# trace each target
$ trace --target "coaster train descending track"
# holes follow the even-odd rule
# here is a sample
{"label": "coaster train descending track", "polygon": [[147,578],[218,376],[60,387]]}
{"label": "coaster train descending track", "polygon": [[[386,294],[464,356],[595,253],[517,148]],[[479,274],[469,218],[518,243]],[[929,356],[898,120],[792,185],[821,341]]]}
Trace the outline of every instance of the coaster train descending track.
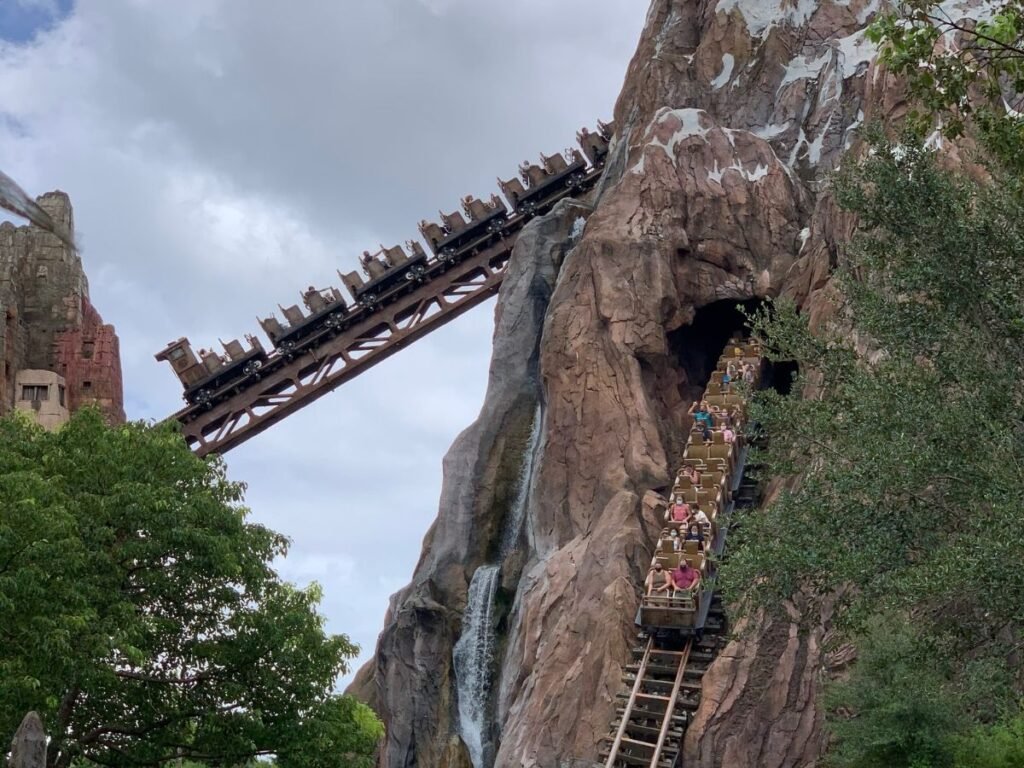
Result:
{"label": "coaster train descending track", "polygon": [[511,207],[494,194],[488,203],[469,196],[462,200],[462,213],[441,214],[442,224],[422,221],[419,228],[432,253],[430,257],[416,241],[373,253],[365,252],[360,260],[367,280],[354,271],[339,276],[354,300],[349,305],[337,288],[307,289],[302,295],[308,313],[295,306],[281,308],[283,323],[274,316],[259,320],[274,349],[268,353],[256,336],[247,335],[248,350],[236,339],[223,344],[226,355],[201,349],[197,358],[187,338],[178,338],[155,356],[170,363],[183,385],[187,406],[170,417],[181,423],[184,437],[196,454],[223,453],[259,433],[497,293],[518,234],[529,220],[550,210],[559,200],[588,191],[602,175],[614,126],[598,122],[597,133],[583,129],[576,135],[583,152],[574,148],[519,167],[519,178],[497,182]]}

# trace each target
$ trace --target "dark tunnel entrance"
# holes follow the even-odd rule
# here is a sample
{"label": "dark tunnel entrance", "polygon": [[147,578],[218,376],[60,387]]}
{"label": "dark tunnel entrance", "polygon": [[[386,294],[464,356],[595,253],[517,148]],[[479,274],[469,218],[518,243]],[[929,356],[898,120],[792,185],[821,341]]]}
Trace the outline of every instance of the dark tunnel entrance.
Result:
{"label": "dark tunnel entrance", "polygon": [[694,400],[700,397],[728,341],[735,336],[743,337],[748,335],[747,316],[755,311],[763,304],[763,300],[755,299],[740,301],[731,299],[717,301],[697,309],[692,323],[668,334],[669,345],[685,374],[680,383],[680,395],[687,400]]}
{"label": "dark tunnel entrance", "polygon": [[762,375],[762,388],[772,388],[781,395],[786,396],[790,395],[793,387],[794,380],[798,372],[798,364],[794,361],[778,361],[774,362],[766,362]]}
{"label": "dark tunnel entrance", "polygon": [[[747,337],[750,331],[746,319],[765,303],[763,299],[751,299],[740,301],[730,299],[717,301],[697,309],[692,323],[669,334],[669,344],[685,374],[680,383],[680,395],[687,400],[692,400],[700,397],[728,341],[734,337]],[[762,387],[775,389],[781,395],[790,395],[798,367],[795,361],[765,362],[762,372]]]}

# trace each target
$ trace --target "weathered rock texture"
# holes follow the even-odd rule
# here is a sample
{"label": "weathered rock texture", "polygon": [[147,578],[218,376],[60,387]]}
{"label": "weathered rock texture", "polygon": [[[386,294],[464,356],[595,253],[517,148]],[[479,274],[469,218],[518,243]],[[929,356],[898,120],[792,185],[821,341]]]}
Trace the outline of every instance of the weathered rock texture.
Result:
{"label": "weathered rock texture", "polygon": [[[534,223],[519,241],[500,297],[490,387],[480,419],[459,438],[445,462],[445,483],[438,520],[428,536],[412,584],[394,597],[375,659],[353,687],[383,713],[390,733],[380,762],[388,767],[465,764],[458,745],[451,657],[473,569],[493,559],[505,517],[508,482],[521,462],[522,432],[537,397],[544,406],[543,438],[530,493],[520,551],[504,563],[491,735],[499,742],[495,766],[550,766],[594,758],[610,721],[630,640],[640,580],[658,531],[650,493],[666,489],[682,451],[685,411],[731,329],[708,325],[713,303],[789,295],[818,323],[826,321],[837,303],[829,279],[839,244],[847,239],[854,223],[834,203],[823,182],[866,121],[896,122],[906,111],[900,86],[876,67],[863,29],[878,8],[877,0],[653,0],[615,112],[618,137],[582,239],[567,244],[565,210]],[[743,768],[814,765],[824,746],[818,681],[837,664],[825,651],[829,607],[793,605],[793,623],[761,622],[731,645],[706,677],[703,704],[686,738],[686,764]],[[796,615],[814,616],[818,629],[800,634]]]}
{"label": "weathered rock texture", "polygon": [[[507,522],[515,500],[517,483],[540,394],[538,367],[541,329],[558,269],[571,245],[570,234],[576,219],[590,215],[590,208],[564,202],[551,214],[528,225],[518,239],[496,313],[494,350],[485,404],[477,421],[459,436],[445,458],[439,518],[427,533],[422,556],[411,584],[392,597],[374,660],[361,670],[350,690],[376,707],[388,726],[384,757],[389,766],[470,766],[469,759],[457,737],[456,706],[452,651],[459,634],[469,583],[476,568],[499,557],[502,536],[521,538],[522,531],[509,531]],[[505,562],[499,600],[510,603],[522,561],[522,554]],[[504,621],[508,608],[498,614]]]}
{"label": "weathered rock texture", "polygon": [[[0,225],[0,395],[0,414],[10,409],[20,393],[15,392],[15,377],[18,370],[33,369],[53,371],[65,379],[69,411],[88,404],[98,405],[112,422],[124,421],[122,382],[118,340],[113,327],[105,324],[89,300],[88,284],[79,254],[65,245],[59,238],[33,225],[17,227],[7,221]],[[39,205],[68,230],[73,233],[73,212],[67,194],[53,191],[38,198]]]}
{"label": "weathered rock texture", "polygon": [[13,738],[10,748],[9,758],[7,762],[8,768],[45,768],[46,764],[47,741],[45,732],[40,718],[36,712],[29,712],[24,718]]}

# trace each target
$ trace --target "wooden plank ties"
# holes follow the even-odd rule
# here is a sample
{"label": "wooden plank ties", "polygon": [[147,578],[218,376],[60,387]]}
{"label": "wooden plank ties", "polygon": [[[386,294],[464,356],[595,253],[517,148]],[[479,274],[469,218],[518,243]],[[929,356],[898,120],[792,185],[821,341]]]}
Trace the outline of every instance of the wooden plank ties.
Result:
{"label": "wooden plank ties", "polygon": [[654,637],[648,637],[645,647],[633,649],[638,661],[627,667],[624,682],[631,683],[630,694],[619,696],[626,699],[624,706],[617,711],[617,724],[613,725],[615,735],[607,737],[609,744],[600,754],[605,768],[621,768],[628,765],[643,768],[674,768],[678,763],[682,735],[689,718],[689,710],[696,708],[694,690],[699,690],[699,683],[686,680],[687,676],[700,676],[706,665],[693,663],[695,658],[706,659],[710,654],[695,652],[700,642],[693,638],[687,639],[679,651],[657,647]]}

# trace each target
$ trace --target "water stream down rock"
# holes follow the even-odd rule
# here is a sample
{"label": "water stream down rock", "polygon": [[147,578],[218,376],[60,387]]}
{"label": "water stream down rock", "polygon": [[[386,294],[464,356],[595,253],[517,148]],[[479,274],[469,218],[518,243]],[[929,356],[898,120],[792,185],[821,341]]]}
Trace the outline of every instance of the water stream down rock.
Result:
{"label": "water stream down rock", "polygon": [[[499,583],[501,566],[500,562],[482,566],[475,571],[469,587],[467,608],[464,616],[462,633],[453,650],[454,671],[457,683],[459,734],[466,745],[474,768],[487,768],[493,763],[491,682],[494,674],[495,630],[494,602]],[[542,406],[538,403],[534,415],[530,435],[524,452],[515,499],[504,526],[499,554],[502,560],[516,548],[526,516],[535,460],[540,448],[541,425],[543,417]]]}
{"label": "water stream down rock", "polygon": [[474,574],[469,587],[467,608],[463,618],[463,631],[453,650],[455,676],[457,681],[459,734],[466,745],[474,768],[484,768],[493,762],[493,748],[488,734],[490,682],[494,649],[493,611],[496,591],[499,581],[500,566],[493,564],[479,567]]}

